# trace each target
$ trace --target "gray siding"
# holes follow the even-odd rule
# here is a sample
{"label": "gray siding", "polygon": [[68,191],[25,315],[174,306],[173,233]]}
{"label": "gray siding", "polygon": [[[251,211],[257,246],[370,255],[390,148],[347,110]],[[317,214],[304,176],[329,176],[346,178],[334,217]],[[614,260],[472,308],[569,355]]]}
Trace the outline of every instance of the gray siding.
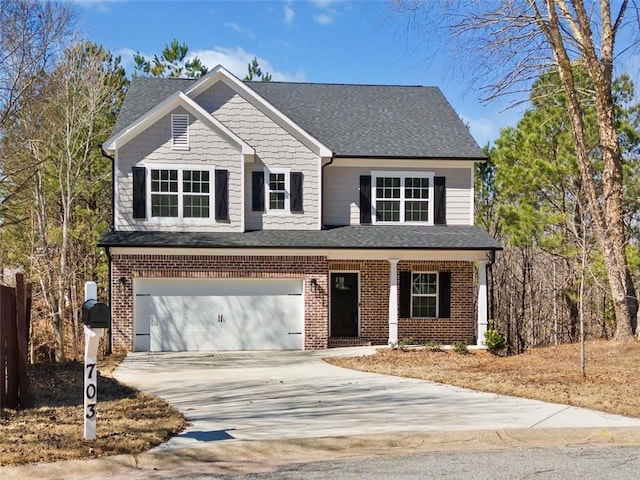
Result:
{"label": "gray siding", "polygon": [[[117,151],[117,178],[118,182],[116,228],[123,231],[208,231],[212,230],[225,232],[242,230],[242,156],[240,151],[215,132],[191,115],[189,130],[190,150],[173,150],[171,135],[171,113],[188,113],[180,107],[152,125]],[[180,164],[199,166],[213,166],[217,169],[225,169],[229,171],[229,222],[217,223],[213,220],[214,211],[206,225],[194,225],[177,219],[164,219],[162,224],[132,218],[132,167],[143,164],[148,166],[161,163]],[[211,178],[211,196],[213,193],[213,178]]]}
{"label": "gray siding", "polygon": [[[395,168],[391,165],[388,169],[377,167],[336,167],[330,166],[324,169],[324,183],[325,187],[324,200],[324,224],[329,225],[356,225],[360,223],[359,194],[359,176],[368,175],[373,171],[387,170],[392,171],[416,171],[416,168]],[[446,176],[446,217],[448,225],[473,225],[473,220],[471,216],[471,190],[470,190],[472,170],[468,168],[426,168],[425,171],[433,172],[437,176]]]}
{"label": "gray siding", "polygon": [[[318,172],[320,159],[304,145],[251,104],[238,95],[230,87],[220,82],[198,96],[195,101],[256,150],[256,161],[245,165],[245,230],[274,229],[291,229],[302,230],[319,228],[319,207]],[[251,171],[263,171],[265,166],[272,168],[285,168],[303,173],[304,212],[287,214],[270,214],[251,211]]]}

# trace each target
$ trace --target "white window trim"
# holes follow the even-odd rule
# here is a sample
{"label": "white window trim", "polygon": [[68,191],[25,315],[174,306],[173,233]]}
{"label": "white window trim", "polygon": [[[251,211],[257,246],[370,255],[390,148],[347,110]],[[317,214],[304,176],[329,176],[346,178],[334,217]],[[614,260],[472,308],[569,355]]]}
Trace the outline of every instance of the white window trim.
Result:
{"label": "white window trim", "polygon": [[[411,296],[410,314],[410,318],[423,319],[435,319],[439,318],[439,303],[440,283],[439,272],[435,271],[412,271],[411,274],[410,292]],[[436,290],[435,294],[413,294],[413,274],[436,274]],[[436,317],[431,317],[413,316],[413,304],[414,296],[431,297],[435,296],[436,304]]]}
{"label": "white window trim", "polygon": [[[190,121],[189,114],[171,114],[171,132],[172,150],[190,150],[190,127],[189,129]],[[180,117],[186,119],[186,145],[178,144],[176,146],[174,131],[175,133],[174,121]]]}
{"label": "white window trim", "polygon": [[[388,225],[399,225],[403,224],[414,225],[434,225],[434,172],[414,171],[371,171],[371,220],[373,224]],[[405,178],[429,178],[428,222],[423,222],[405,221]],[[378,221],[376,205],[377,197],[377,188],[376,190],[377,179],[383,177],[398,177],[401,179],[400,192],[400,199],[386,199],[389,200],[396,200],[400,201],[400,221],[396,222],[388,221]]]}
{"label": "white window trim", "polygon": [[[154,163],[144,165],[146,168],[146,200],[147,222],[151,224],[166,225],[186,224],[187,225],[210,225],[216,223],[214,206],[215,196],[215,166],[209,165],[195,165]],[[157,192],[152,192],[151,187],[151,170],[178,170],[178,203],[178,217],[156,217],[152,216],[152,195]],[[183,217],[183,170],[209,171],[209,217]]]}
{"label": "white window trim", "polygon": [[[265,213],[269,215],[290,215],[290,169],[286,168],[269,168],[265,167],[264,171],[265,195]],[[269,175],[270,173],[274,174],[283,173],[285,177],[285,202],[284,209],[270,209],[270,198]]]}

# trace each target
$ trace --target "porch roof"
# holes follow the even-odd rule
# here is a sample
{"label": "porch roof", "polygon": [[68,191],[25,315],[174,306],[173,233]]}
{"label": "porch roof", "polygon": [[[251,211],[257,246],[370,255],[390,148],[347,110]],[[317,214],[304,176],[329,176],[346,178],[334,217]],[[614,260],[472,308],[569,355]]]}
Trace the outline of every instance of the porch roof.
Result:
{"label": "porch roof", "polygon": [[99,242],[100,247],[150,247],[173,248],[223,248],[308,249],[370,249],[393,250],[502,250],[501,245],[482,228],[474,226],[401,226],[389,225],[361,226],[331,227],[324,230],[263,230],[247,232],[194,232],[114,231],[103,234]]}

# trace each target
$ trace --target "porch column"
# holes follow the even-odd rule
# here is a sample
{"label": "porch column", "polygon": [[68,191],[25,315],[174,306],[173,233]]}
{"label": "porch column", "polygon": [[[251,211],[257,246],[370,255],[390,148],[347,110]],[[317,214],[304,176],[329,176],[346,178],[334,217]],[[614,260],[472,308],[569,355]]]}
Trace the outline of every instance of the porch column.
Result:
{"label": "porch column", "polygon": [[389,336],[388,343],[390,344],[398,342],[398,296],[397,273],[397,267],[399,259],[389,259],[390,266],[389,289],[389,309],[388,313],[389,331]]}
{"label": "porch column", "polygon": [[477,345],[480,346],[484,345],[484,336],[488,326],[488,316],[487,293],[487,270],[488,260],[480,260],[477,265],[478,271],[478,293],[477,306],[478,310],[477,315]]}

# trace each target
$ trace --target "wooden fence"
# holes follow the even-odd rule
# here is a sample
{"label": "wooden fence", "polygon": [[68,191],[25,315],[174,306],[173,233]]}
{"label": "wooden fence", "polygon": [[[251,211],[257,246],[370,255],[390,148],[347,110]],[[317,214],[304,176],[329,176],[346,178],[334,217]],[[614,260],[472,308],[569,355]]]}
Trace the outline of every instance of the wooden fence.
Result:
{"label": "wooden fence", "polygon": [[25,284],[22,273],[16,273],[16,288],[0,285],[0,409],[23,409],[29,407],[28,354],[31,303],[32,299],[32,287],[30,283]]}

